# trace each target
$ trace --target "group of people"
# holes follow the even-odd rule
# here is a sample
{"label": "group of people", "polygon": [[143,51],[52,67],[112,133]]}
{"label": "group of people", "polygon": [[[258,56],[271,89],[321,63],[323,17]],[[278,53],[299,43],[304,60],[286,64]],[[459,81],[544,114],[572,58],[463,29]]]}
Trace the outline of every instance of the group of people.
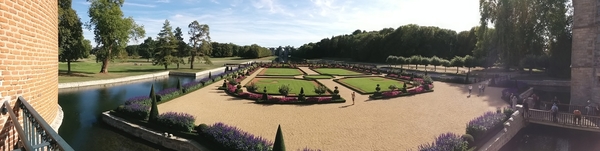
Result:
{"label": "group of people", "polygon": [[[523,100],[522,106],[523,110],[523,117],[530,117],[529,111],[530,107],[532,107],[536,109],[540,109],[541,105],[540,106],[541,102],[537,95],[534,94],[527,98],[528,99]],[[553,105],[551,107],[549,111],[551,112],[553,122],[558,122],[558,118],[557,117],[559,110],[558,105],[556,104],[560,104],[560,102],[556,96],[551,101]],[[599,113],[600,115],[600,106],[596,105],[594,106],[588,99],[588,106],[585,107],[586,111],[586,115],[593,115],[598,116]],[[582,113],[580,110],[576,109],[573,112],[573,118],[574,124],[580,124],[581,122],[582,117]],[[512,94],[511,94],[510,98],[511,102],[511,107],[516,110],[517,101],[518,99],[516,95]]]}
{"label": "group of people", "polygon": [[[481,84],[479,84],[478,88],[479,92],[478,90],[478,96],[482,95],[484,93],[485,89],[485,85]],[[468,88],[468,97],[472,96],[471,95],[472,89],[473,89],[472,85],[469,85]]]}

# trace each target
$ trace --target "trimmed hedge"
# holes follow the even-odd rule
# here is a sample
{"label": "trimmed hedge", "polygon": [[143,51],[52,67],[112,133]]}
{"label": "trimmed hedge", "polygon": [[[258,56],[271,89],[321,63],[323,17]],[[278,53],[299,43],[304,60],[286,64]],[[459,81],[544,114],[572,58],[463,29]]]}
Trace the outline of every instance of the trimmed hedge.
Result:
{"label": "trimmed hedge", "polygon": [[466,130],[466,134],[470,134],[474,138],[475,144],[483,143],[482,142],[484,137],[485,138],[490,132],[494,132],[492,130],[496,129],[501,128],[503,123],[507,118],[506,114],[502,113],[492,112],[487,112],[482,115],[470,121],[467,125]]}
{"label": "trimmed hedge", "polygon": [[460,136],[453,133],[447,132],[449,133],[442,134],[437,137],[436,138],[434,142],[430,144],[424,144],[419,146],[418,149],[420,151],[464,151],[468,150],[468,145],[467,141],[463,140]]}
{"label": "trimmed hedge", "polygon": [[259,136],[256,136],[247,132],[243,131],[236,127],[227,125],[220,122],[208,127],[204,127],[199,133],[204,136],[208,138],[221,145],[226,150],[249,151],[268,151],[272,149],[273,142]]}
{"label": "trimmed hedge", "polygon": [[195,126],[194,123],[196,119],[193,115],[185,113],[171,112],[165,112],[167,113],[160,114],[157,119],[158,125],[171,129],[172,129],[185,132],[192,132]]}

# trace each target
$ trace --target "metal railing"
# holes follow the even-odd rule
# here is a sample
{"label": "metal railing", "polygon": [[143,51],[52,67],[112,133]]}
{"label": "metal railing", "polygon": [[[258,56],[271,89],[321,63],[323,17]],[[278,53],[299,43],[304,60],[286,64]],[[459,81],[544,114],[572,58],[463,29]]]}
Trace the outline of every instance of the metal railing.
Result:
{"label": "metal railing", "polygon": [[[18,134],[18,142],[13,150],[38,151],[73,151],[74,149],[61,138],[58,134],[39,114],[25,99],[19,96],[15,104],[15,108],[13,109],[8,101],[5,101],[1,109],[3,115],[9,113],[9,121],[13,122],[14,127]],[[18,118],[22,118],[23,123],[19,123],[20,119]]]}
{"label": "metal railing", "polygon": [[578,123],[576,119],[574,114],[558,112],[556,116],[557,117],[553,117],[551,112],[549,111],[532,109],[528,112],[530,116],[526,117],[526,120],[531,121],[537,121],[547,123],[551,123],[570,126],[575,127],[581,127],[600,130],[600,116],[590,116],[582,115]]}
{"label": "metal railing", "polygon": [[[573,113],[574,110],[579,110],[584,115],[600,116],[600,113],[596,110],[595,106],[590,106],[589,108],[585,108],[588,106],[576,105],[574,105],[558,103],[557,106],[559,110],[559,112]],[[539,107],[540,110],[550,110],[552,106],[555,103],[551,102],[542,101]]]}

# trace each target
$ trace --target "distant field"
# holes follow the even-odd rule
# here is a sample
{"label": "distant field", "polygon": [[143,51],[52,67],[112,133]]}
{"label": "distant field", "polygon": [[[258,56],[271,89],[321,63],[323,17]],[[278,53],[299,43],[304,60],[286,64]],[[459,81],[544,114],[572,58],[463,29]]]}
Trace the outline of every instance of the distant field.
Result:
{"label": "distant field", "polygon": [[227,63],[241,63],[253,60],[260,61],[270,61],[273,57],[268,57],[257,59],[242,59],[238,57],[216,58],[211,58],[213,65],[209,65],[198,62],[194,63],[194,69],[189,69],[191,64],[180,64],[180,68],[179,70],[175,64],[168,66],[167,70],[164,69],[164,66],[154,66],[146,59],[135,59],[115,60],[114,62],[110,62],[108,66],[108,74],[101,74],[99,73],[102,63],[100,62],[96,63],[95,56],[90,56],[90,58],[71,63],[71,74],[67,74],[67,63],[59,63],[59,83],[77,82],[109,79],[140,75],[166,71],[190,72],[198,72],[209,69],[221,67]]}

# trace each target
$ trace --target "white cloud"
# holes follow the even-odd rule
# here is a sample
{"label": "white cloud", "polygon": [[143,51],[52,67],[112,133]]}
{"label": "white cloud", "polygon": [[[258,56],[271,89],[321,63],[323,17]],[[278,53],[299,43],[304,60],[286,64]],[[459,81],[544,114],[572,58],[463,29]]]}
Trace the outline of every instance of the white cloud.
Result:
{"label": "white cloud", "polygon": [[[211,4],[215,7],[204,6],[184,9],[179,8],[163,9],[159,5],[151,11],[145,11],[135,10],[138,16],[133,16],[137,23],[145,26],[146,36],[155,37],[161,29],[165,19],[169,20],[173,28],[180,27],[186,33],[184,38],[187,42],[187,25],[194,20],[210,26],[212,41],[227,43],[231,42],[241,45],[247,45],[255,43],[263,46],[272,47],[283,45],[299,46],[306,43],[319,41],[324,38],[336,35],[348,34],[357,29],[370,31],[390,27],[395,28],[408,24],[416,24],[424,26],[436,26],[457,31],[468,30],[472,27],[478,25],[479,18],[478,3],[472,0],[385,0],[363,1],[317,0],[302,3],[299,1],[255,0],[249,1],[233,0],[227,5],[217,5],[208,1],[204,4]],[[86,38],[93,38],[92,32],[85,32]],[[124,10],[129,13],[134,10]]]}
{"label": "white cloud", "polygon": [[142,7],[146,7],[153,8],[157,6],[155,5],[145,4],[135,3],[125,2],[124,5],[135,6]]}
{"label": "white cloud", "polygon": [[169,0],[156,0],[156,2],[163,3],[168,3],[171,1]]}

